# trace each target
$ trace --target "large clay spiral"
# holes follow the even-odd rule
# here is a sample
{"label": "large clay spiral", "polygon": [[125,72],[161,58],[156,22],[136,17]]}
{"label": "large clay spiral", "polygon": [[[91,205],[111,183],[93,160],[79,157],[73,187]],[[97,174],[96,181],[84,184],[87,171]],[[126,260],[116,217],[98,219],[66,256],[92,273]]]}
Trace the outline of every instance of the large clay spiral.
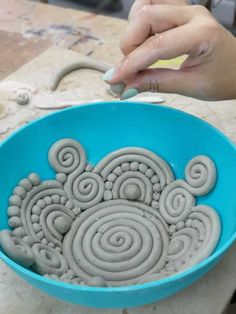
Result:
{"label": "large clay spiral", "polygon": [[105,187],[104,200],[119,199],[124,199],[142,202],[157,209],[159,206],[158,202],[162,189],[171,182],[173,181],[173,174],[170,168],[166,162],[158,156],[150,151],[142,148],[132,147],[134,148],[127,148],[116,151],[108,155],[96,165],[93,171],[101,175],[105,182]]}
{"label": "large clay spiral", "polygon": [[77,171],[76,171],[71,174],[68,177],[64,187],[68,197],[71,199],[74,204],[84,210],[98,203],[103,199],[104,191],[104,183],[102,179],[98,174],[90,172],[85,172],[80,175]]}
{"label": "large clay spiral", "polygon": [[22,180],[14,190],[13,194],[9,200],[10,205],[8,209],[9,221],[9,226],[14,228],[13,232],[15,236],[22,238],[27,243],[31,245],[35,242],[39,242],[41,241],[45,244],[49,243],[52,247],[56,246],[60,247],[64,233],[68,231],[73,220],[78,212],[72,202],[68,200],[65,192],[62,188],[61,183],[53,180],[41,182],[39,176],[33,173],[28,176],[28,178]]}
{"label": "large clay spiral", "polygon": [[197,156],[191,160],[187,165],[185,171],[186,181],[182,180],[176,180],[171,183],[166,187],[164,189],[160,197],[159,202],[159,208],[162,215],[166,222],[170,224],[175,224],[179,221],[186,219],[186,218],[192,210],[192,208],[195,204],[195,199],[193,195],[202,195],[208,193],[213,187],[215,183],[216,177],[216,170],[214,164],[211,159],[206,156]]}
{"label": "large clay spiral", "polygon": [[83,148],[80,143],[72,139],[67,138],[69,139],[64,139],[60,140],[54,144],[52,146],[49,151],[48,158],[51,165],[57,172],[62,173],[68,174],[74,171],[75,170],[77,170],[77,173],[81,173],[84,169],[86,165],[86,155]]}
{"label": "large clay spiral", "polygon": [[158,213],[150,207],[142,204],[119,200],[115,200],[102,203],[86,210],[79,218],[74,221],[69,232],[65,236],[63,244],[63,255],[67,256],[70,268],[81,278],[88,281],[91,277],[100,276],[105,280],[108,285],[116,286],[128,284],[133,284],[145,274],[157,272],[164,267],[168,242],[167,227]]}

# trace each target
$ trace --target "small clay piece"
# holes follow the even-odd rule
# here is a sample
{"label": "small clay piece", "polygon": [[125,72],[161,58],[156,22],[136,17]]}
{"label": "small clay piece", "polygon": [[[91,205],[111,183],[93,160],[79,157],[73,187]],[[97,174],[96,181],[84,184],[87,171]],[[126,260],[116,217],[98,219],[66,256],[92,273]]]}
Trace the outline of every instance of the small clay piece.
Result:
{"label": "small clay piece", "polygon": [[107,285],[103,278],[98,276],[96,276],[87,281],[87,285],[89,286],[100,287],[106,287]]}
{"label": "small clay piece", "polygon": [[17,102],[17,104],[21,105],[25,105],[29,103],[32,97],[32,95],[36,93],[36,89],[32,86],[18,81],[12,81],[10,80],[6,81],[4,80],[0,82],[0,91],[1,99],[13,100]]}
{"label": "small clay piece", "polygon": [[17,92],[16,99],[17,104],[22,105],[26,105],[30,102],[31,96],[31,94],[27,91],[23,91],[25,90],[21,91],[21,90]]}
{"label": "small clay piece", "polygon": [[196,205],[196,197],[208,193],[214,186],[216,179],[216,169],[212,160],[206,156],[198,156],[189,161],[185,170],[185,180],[176,180],[169,165],[161,158],[149,150],[136,147],[130,147],[118,150],[109,154],[93,167],[88,163],[84,149],[80,143],[70,138],[65,138],[54,143],[48,153],[49,162],[56,172],[55,180],[41,181],[38,175],[33,173],[19,182],[9,199],[8,213],[9,217],[9,225],[14,231],[5,230],[0,233],[0,245],[8,256],[23,266],[32,267],[35,271],[52,279],[74,284],[100,287],[139,284],[164,278],[202,261],[213,252],[218,242],[221,231],[220,219],[213,208],[203,205]]}
{"label": "small clay piece", "polygon": [[82,69],[90,69],[98,71],[104,73],[108,71],[112,66],[104,62],[98,60],[90,59],[85,59],[68,65],[60,70],[55,76],[52,83],[51,88],[52,91],[56,90],[57,87],[60,82],[65,76],[74,71],[76,71]]}
{"label": "small clay piece", "polygon": [[94,206],[83,212],[73,223],[69,232],[65,235],[63,243],[63,255],[66,256],[70,267],[78,276],[84,280],[89,280],[95,276],[102,276],[106,283],[110,286],[117,286],[137,283],[138,278],[151,271],[158,272],[164,267],[168,248],[169,239],[167,231],[167,226],[161,217],[155,210],[148,206],[140,203],[133,203],[123,200],[112,200]]}
{"label": "small clay piece", "polygon": [[13,235],[11,231],[9,230],[2,230],[0,233],[0,245],[7,256],[16,262],[25,267],[30,267],[34,262],[34,255],[32,250],[30,246],[19,238]]}

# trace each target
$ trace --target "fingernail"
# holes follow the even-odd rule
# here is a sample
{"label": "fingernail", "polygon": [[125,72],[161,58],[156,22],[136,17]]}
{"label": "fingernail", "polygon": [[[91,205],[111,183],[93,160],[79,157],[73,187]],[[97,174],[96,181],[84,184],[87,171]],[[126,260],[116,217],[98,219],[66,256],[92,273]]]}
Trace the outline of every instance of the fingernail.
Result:
{"label": "fingernail", "polygon": [[125,84],[123,83],[117,83],[119,84],[111,85],[110,84],[110,89],[113,93],[117,94],[121,94],[125,86]]}
{"label": "fingernail", "polygon": [[121,100],[125,100],[132,97],[136,96],[138,94],[138,90],[135,88],[131,88],[123,92],[120,98]]}
{"label": "fingernail", "polygon": [[110,81],[112,78],[115,72],[115,68],[112,68],[108,70],[102,77],[103,80],[106,81]]}

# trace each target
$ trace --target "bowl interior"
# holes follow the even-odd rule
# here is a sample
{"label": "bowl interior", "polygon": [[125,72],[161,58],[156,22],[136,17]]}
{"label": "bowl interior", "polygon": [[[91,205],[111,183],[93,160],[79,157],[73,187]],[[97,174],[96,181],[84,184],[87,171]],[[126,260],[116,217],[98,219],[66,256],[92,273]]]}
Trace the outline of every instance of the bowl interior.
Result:
{"label": "bowl interior", "polygon": [[236,195],[235,191],[236,181],[236,151],[234,146],[218,131],[204,122],[190,115],[166,107],[153,105],[128,103],[103,103],[84,106],[68,109],[46,117],[28,125],[20,130],[1,145],[0,150],[0,229],[7,227],[7,214],[8,198],[17,182],[31,172],[37,172],[43,180],[53,178],[55,174],[48,164],[47,153],[53,143],[63,137],[70,137],[78,140],[86,150],[88,160],[94,164],[111,151],[128,146],[140,146],[151,150],[166,160],[171,166],[177,178],[183,178],[185,165],[193,157],[200,154],[205,154],[212,158],[217,166],[218,178],[216,188],[206,196],[198,198],[198,203],[206,204],[215,208],[219,214],[222,222],[222,235],[217,250],[236,232]]}

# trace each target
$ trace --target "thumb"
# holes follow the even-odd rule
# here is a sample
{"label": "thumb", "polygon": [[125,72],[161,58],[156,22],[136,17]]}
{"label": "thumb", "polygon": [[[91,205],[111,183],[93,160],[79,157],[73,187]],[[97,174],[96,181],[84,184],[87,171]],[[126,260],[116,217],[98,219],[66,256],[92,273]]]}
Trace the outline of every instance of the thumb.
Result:
{"label": "thumb", "polygon": [[137,74],[132,78],[126,81],[125,87],[120,95],[121,100],[124,100],[134,96],[142,92],[152,92],[173,93],[180,94],[193,97],[202,98],[201,92],[202,90],[201,86],[201,81],[198,77],[198,73],[184,70],[162,69],[147,69]]}

